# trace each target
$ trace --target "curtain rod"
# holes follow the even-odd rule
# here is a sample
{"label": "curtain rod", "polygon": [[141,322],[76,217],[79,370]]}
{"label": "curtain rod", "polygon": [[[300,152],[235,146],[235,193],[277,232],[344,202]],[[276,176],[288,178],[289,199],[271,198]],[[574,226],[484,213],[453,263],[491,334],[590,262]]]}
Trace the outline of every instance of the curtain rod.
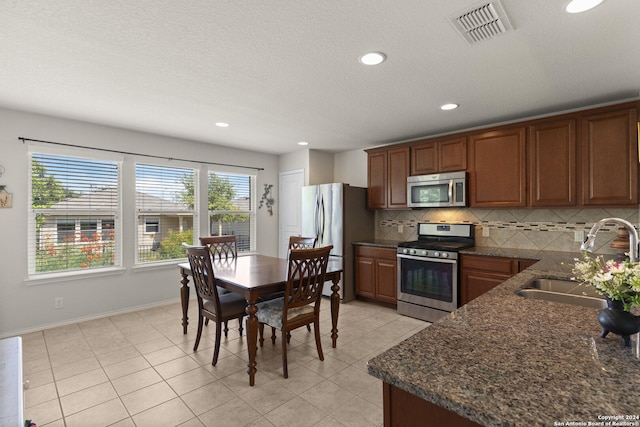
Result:
{"label": "curtain rod", "polygon": [[22,141],[24,145],[26,141],[42,143],[58,145],[77,148],[81,148],[93,150],[102,151],[121,154],[163,159],[171,161],[173,160],[189,162],[212,165],[225,166],[238,168],[251,169],[259,171],[265,170],[264,168],[240,165],[229,164],[196,160],[185,159],[162,156],[129,152],[100,148],[91,147],[57,142],[18,137],[18,140]]}

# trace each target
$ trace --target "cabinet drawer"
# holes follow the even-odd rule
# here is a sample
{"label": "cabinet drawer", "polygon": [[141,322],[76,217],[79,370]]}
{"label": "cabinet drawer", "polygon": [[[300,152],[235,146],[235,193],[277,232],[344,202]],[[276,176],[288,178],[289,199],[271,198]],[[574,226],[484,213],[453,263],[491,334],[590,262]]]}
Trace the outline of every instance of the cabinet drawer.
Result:
{"label": "cabinet drawer", "polygon": [[515,259],[498,257],[484,256],[463,255],[461,258],[461,267],[464,269],[470,269],[510,275],[518,271],[514,271],[514,266],[517,266],[517,260]]}
{"label": "cabinet drawer", "polygon": [[396,259],[396,248],[386,248],[380,247],[368,246],[356,245],[356,257],[366,257],[387,259],[394,260]]}

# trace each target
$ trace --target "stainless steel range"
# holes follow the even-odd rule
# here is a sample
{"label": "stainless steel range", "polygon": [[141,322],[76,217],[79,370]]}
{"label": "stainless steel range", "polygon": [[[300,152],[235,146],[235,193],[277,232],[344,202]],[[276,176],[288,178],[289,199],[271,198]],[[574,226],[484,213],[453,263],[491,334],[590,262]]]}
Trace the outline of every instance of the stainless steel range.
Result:
{"label": "stainless steel range", "polygon": [[458,305],[458,277],[459,273],[458,260],[458,251],[475,245],[474,233],[474,225],[467,224],[418,223],[418,240],[399,243],[397,251],[398,267],[398,297],[397,310],[401,314],[432,322],[437,320],[455,310]]}

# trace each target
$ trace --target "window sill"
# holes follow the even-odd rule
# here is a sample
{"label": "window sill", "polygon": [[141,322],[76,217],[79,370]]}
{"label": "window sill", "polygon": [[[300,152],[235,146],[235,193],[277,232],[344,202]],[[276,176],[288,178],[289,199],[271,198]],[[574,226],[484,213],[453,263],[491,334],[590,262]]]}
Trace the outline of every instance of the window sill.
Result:
{"label": "window sill", "polygon": [[150,263],[138,264],[132,267],[131,268],[132,272],[146,270],[155,269],[153,270],[160,269],[173,269],[177,268],[178,264],[185,263],[189,262],[186,257],[182,259],[176,259],[164,261]]}
{"label": "window sill", "polygon": [[90,270],[75,271],[71,272],[53,273],[35,275],[24,280],[23,283],[28,286],[60,282],[67,282],[73,280],[85,280],[88,278],[123,274],[127,270],[122,267],[112,267],[114,268],[109,268]]}

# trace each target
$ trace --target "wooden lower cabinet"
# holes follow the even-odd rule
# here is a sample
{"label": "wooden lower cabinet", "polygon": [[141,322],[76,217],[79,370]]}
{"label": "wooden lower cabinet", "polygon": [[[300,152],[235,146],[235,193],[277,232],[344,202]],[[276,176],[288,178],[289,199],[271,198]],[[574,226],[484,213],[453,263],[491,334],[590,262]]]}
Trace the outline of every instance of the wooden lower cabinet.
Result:
{"label": "wooden lower cabinet", "polygon": [[489,291],[514,275],[523,270],[536,263],[538,260],[500,257],[461,254],[460,306],[461,306]]}
{"label": "wooden lower cabinet", "polygon": [[470,420],[387,383],[383,383],[384,427],[440,427],[445,426],[468,427],[476,427],[481,425]]}
{"label": "wooden lower cabinet", "polygon": [[355,275],[356,295],[373,300],[393,304],[397,304],[397,268],[396,249],[379,247],[355,245]]}

